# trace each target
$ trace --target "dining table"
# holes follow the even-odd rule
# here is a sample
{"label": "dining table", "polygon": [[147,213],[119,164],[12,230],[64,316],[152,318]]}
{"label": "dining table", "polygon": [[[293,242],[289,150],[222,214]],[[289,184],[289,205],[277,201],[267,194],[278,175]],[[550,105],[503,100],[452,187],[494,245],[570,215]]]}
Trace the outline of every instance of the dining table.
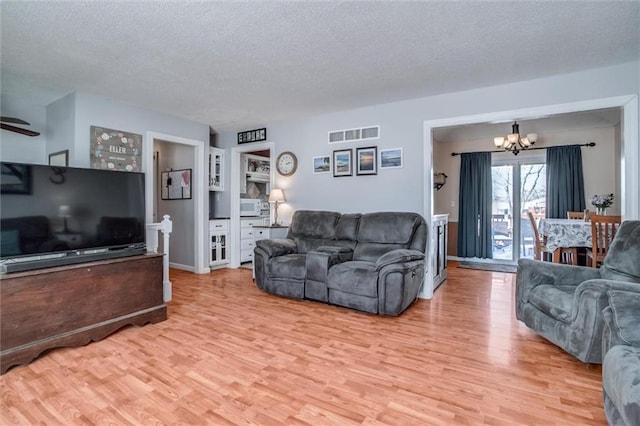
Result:
{"label": "dining table", "polygon": [[544,240],[547,251],[552,253],[553,263],[560,263],[561,249],[571,247],[592,247],[592,239],[591,222],[578,219],[542,218],[538,225],[538,230],[542,239]]}

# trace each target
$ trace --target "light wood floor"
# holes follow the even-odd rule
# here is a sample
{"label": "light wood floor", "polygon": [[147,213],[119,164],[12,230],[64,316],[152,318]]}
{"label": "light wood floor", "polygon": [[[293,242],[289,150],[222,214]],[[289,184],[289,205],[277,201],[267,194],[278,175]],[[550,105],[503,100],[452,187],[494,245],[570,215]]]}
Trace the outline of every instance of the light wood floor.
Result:
{"label": "light wood floor", "polygon": [[13,368],[0,378],[2,424],[94,424],[103,425],[146,424],[365,425],[604,425],[600,366],[585,365],[533,333],[514,318],[515,275],[455,268],[450,262],[449,278],[431,301],[420,300],[399,318],[380,317],[314,302],[289,300],[258,291],[248,270],[220,270],[203,277],[172,269],[174,300],[169,305],[169,320],[158,324],[123,329],[103,340],[83,347],[49,351],[30,365]]}

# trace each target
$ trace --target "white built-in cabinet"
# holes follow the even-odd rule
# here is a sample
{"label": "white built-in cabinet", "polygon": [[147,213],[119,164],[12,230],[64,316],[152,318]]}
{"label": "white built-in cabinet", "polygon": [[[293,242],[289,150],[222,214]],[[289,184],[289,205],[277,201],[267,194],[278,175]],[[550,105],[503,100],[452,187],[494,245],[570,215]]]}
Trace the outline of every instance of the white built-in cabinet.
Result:
{"label": "white built-in cabinet", "polygon": [[240,193],[246,193],[248,182],[262,183],[267,185],[267,193],[269,192],[270,180],[270,158],[251,154],[241,154],[241,184]]}
{"label": "white built-in cabinet", "polygon": [[224,191],[224,150],[219,148],[209,147],[209,164],[208,183],[209,191]]}
{"label": "white built-in cabinet", "polygon": [[241,237],[240,241],[241,247],[241,263],[253,261],[254,253],[255,241],[254,237],[255,231],[254,226],[259,226],[263,223],[261,218],[242,218],[241,221]]}
{"label": "white built-in cabinet", "polygon": [[229,263],[229,250],[228,246],[229,242],[229,225],[230,221],[226,219],[209,220],[209,234],[210,246],[209,250],[210,256],[210,267],[214,268],[223,266]]}
{"label": "white built-in cabinet", "polygon": [[433,285],[434,291],[447,277],[447,243],[448,221],[448,214],[440,214],[432,216],[432,222],[431,243],[434,249],[432,261]]}
{"label": "white built-in cabinet", "polygon": [[258,227],[268,225],[269,219],[268,217],[263,218],[259,217],[255,217],[251,218],[242,218],[241,221],[241,263],[253,261],[256,236],[259,233],[255,227]]}

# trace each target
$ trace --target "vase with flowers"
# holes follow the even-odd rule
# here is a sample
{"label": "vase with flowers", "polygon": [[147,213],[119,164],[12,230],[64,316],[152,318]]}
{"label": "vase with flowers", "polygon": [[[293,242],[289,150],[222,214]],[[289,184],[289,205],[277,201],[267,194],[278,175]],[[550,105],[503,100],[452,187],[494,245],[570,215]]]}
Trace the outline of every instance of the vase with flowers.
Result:
{"label": "vase with flowers", "polygon": [[591,199],[591,203],[596,209],[596,215],[606,215],[606,209],[612,205],[614,197],[613,193],[605,195],[594,195]]}

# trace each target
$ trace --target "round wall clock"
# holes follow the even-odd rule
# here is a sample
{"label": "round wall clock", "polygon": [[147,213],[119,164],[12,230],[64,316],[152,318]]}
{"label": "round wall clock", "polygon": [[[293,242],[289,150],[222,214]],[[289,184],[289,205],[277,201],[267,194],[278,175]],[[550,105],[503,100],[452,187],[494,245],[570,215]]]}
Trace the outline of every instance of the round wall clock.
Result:
{"label": "round wall clock", "polygon": [[297,158],[294,153],[287,151],[281,153],[277,158],[276,164],[276,168],[279,173],[284,176],[290,176],[294,174],[297,168]]}

